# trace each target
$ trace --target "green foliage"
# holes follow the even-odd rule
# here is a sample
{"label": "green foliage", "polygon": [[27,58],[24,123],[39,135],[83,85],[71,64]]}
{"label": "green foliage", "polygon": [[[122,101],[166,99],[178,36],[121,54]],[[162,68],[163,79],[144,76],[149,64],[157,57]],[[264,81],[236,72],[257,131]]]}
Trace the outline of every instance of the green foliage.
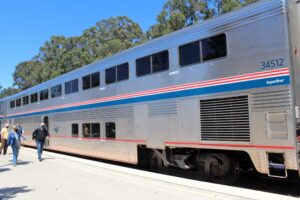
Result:
{"label": "green foliage", "polygon": [[8,96],[15,94],[21,90],[11,87],[7,87],[9,88],[4,88],[3,90],[3,87],[0,91],[0,99],[5,97]]}
{"label": "green foliage", "polygon": [[258,0],[168,0],[165,4],[162,11],[156,18],[158,24],[152,25],[147,33],[147,37],[150,39],[156,38],[169,33],[180,29],[194,24],[200,21],[229,12],[233,10],[254,2]]}
{"label": "green foliage", "polygon": [[23,90],[45,81],[83,66],[98,60],[114,54],[139,44],[145,40],[144,35],[139,25],[128,18],[123,16],[123,17],[110,18],[99,22],[94,26],[84,31],[82,36],[67,38],[63,36],[52,36],[40,49],[39,54],[35,56],[32,60],[19,63],[16,67],[13,77],[14,79],[14,85]]}

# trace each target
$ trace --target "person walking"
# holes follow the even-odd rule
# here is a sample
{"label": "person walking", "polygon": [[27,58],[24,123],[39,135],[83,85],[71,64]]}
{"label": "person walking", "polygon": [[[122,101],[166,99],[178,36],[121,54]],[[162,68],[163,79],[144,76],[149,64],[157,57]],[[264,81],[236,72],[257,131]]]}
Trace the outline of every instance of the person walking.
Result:
{"label": "person walking", "polygon": [[19,138],[23,139],[19,141],[22,143],[22,140],[26,140],[25,136],[24,135],[24,130],[20,124],[17,124],[16,128],[17,127],[16,133],[18,134]]}
{"label": "person walking", "polygon": [[48,134],[47,128],[45,124],[46,123],[41,123],[40,127],[35,130],[32,135],[32,139],[36,142],[38,156],[38,160],[41,161],[42,161],[42,154],[46,138],[50,137],[49,132]]}
{"label": "person walking", "polygon": [[21,139],[17,133],[17,128],[18,127],[14,126],[13,125],[12,130],[9,134],[7,142],[8,145],[11,146],[13,152],[13,156],[12,163],[13,161],[13,166],[16,166],[19,153],[21,142],[20,144],[20,139]]}
{"label": "person walking", "polygon": [[0,155],[3,149],[3,154],[4,156],[7,152],[7,147],[8,147],[7,143],[9,132],[9,125],[7,122],[3,128],[2,127],[1,134],[1,140],[0,153]]}

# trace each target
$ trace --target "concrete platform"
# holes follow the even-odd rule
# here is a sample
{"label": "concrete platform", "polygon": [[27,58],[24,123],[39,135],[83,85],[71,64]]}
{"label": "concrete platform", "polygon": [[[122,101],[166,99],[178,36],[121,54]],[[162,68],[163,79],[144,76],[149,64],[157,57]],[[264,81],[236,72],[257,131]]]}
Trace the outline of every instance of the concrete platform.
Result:
{"label": "concrete platform", "polygon": [[10,161],[12,157],[10,149],[8,155],[0,156],[0,199],[20,199],[24,200],[47,199],[55,200],[64,199],[80,200],[85,199],[92,199],[115,200],[125,199],[136,200],[167,200],[185,200],[234,199],[260,199],[264,200],[269,199],[275,200],[292,199],[297,199],[291,197],[244,189],[202,182],[137,170],[74,157],[49,152],[45,152],[43,161],[39,163],[35,150],[22,147],[20,153],[20,159],[19,164],[15,167],[12,166]]}

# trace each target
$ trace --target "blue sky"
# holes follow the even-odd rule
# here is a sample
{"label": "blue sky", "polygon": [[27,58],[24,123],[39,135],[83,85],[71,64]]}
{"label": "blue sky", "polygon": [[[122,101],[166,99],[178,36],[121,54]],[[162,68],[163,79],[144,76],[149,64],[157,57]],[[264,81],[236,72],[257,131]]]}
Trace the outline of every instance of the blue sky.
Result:
{"label": "blue sky", "polygon": [[16,65],[22,61],[30,60],[33,56],[37,54],[40,46],[53,35],[73,36],[80,35],[82,31],[92,26],[97,22],[112,16],[127,16],[139,24],[143,30],[147,30],[150,26],[154,24],[156,16],[161,10],[166,0],[47,0],[43,1],[39,0],[1,0],[0,5],[0,85],[7,87],[12,85],[13,80],[12,75]]}

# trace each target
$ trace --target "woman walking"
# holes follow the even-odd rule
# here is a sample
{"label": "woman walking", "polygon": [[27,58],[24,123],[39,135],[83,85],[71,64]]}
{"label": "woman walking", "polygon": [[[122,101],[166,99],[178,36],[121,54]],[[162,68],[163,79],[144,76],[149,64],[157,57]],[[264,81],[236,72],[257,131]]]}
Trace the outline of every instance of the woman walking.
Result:
{"label": "woman walking", "polygon": [[21,144],[19,135],[17,133],[17,127],[15,126],[13,126],[11,131],[8,137],[8,145],[11,146],[13,153],[13,165],[16,166],[19,152],[20,148],[20,144]]}

